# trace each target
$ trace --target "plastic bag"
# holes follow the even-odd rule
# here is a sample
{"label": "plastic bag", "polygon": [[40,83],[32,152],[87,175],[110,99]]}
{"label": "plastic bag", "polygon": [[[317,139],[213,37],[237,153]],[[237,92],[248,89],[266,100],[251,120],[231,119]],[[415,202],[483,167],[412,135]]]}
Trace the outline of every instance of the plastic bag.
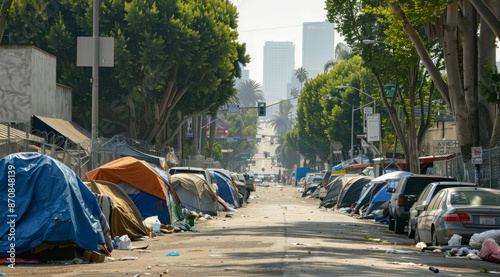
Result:
{"label": "plastic bag", "polygon": [[448,245],[451,246],[460,246],[461,244],[461,242],[462,236],[458,235],[459,234],[454,234],[450,239],[448,242]]}
{"label": "plastic bag", "polygon": [[153,216],[146,218],[143,222],[147,229],[150,230],[153,226],[154,223],[158,221],[159,221],[158,216]]}
{"label": "plastic bag", "polygon": [[487,240],[485,239],[491,238],[495,241],[500,241],[500,230],[491,230],[480,233],[476,233],[471,237],[469,245],[475,247],[480,247]]}
{"label": "plastic bag", "polygon": [[497,261],[497,263],[500,259],[500,246],[491,238],[487,238],[482,245],[480,252],[477,255],[481,258],[488,261]]}
{"label": "plastic bag", "polygon": [[128,235],[124,235],[120,237],[120,241],[116,243],[117,245],[117,249],[122,250],[131,250],[133,248],[131,242],[130,237],[129,239]]}

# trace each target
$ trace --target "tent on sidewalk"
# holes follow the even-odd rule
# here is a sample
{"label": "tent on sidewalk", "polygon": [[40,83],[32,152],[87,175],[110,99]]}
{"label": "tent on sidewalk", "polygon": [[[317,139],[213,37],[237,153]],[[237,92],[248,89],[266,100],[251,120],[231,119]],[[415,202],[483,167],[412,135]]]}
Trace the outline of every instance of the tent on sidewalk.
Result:
{"label": "tent on sidewalk", "polygon": [[359,175],[353,174],[347,174],[335,179],[332,184],[329,184],[329,188],[326,196],[320,204],[320,207],[331,208],[337,204],[338,197],[342,189],[345,185],[347,183],[351,180],[357,177],[359,177]]}
{"label": "tent on sidewalk", "polygon": [[[400,179],[403,176],[407,175],[411,175],[414,173],[403,171],[394,171],[396,172],[391,172],[380,176],[372,180],[364,187],[356,204],[354,211],[355,214],[362,214],[366,213],[367,207],[369,206],[370,202],[374,197],[381,189],[385,188],[389,180],[395,181]],[[384,194],[391,195],[386,193]]]}
{"label": "tent on sidewalk", "polygon": [[[374,211],[380,209],[382,205],[386,202],[391,199],[392,193],[387,192],[386,190],[389,186],[395,188],[402,177],[408,175],[413,175],[414,173],[403,171],[395,171],[397,172],[392,172],[379,177],[385,176],[386,180],[386,184],[376,193],[370,201],[365,215],[370,215]],[[393,174],[388,177],[389,174]]]}
{"label": "tent on sidewalk", "polygon": [[111,237],[119,236],[120,237],[126,234],[131,238],[136,238],[149,234],[143,223],[143,218],[135,205],[128,195],[118,186],[112,183],[104,181],[98,181],[90,180],[83,183],[89,188],[89,190],[95,194],[105,195],[111,198],[111,214],[110,218],[107,218],[111,231]]}
{"label": "tent on sidewalk", "polygon": [[161,178],[165,181],[167,190],[167,203],[171,218],[171,222],[174,223],[178,221],[181,221],[183,217],[181,203],[180,205],[180,200],[177,195],[174,189],[171,185],[169,179],[167,171],[166,171],[162,169],[157,166],[151,165],[155,171],[159,174]]}
{"label": "tent on sidewalk", "polygon": [[74,259],[83,249],[90,251],[98,251],[98,245],[105,243],[100,221],[102,213],[95,197],[72,170],[65,165],[54,159],[39,153],[17,153],[5,157],[0,160],[0,186],[2,190],[0,198],[5,208],[0,209],[0,217],[4,219],[4,224],[0,224],[0,232],[2,236],[0,240],[1,257],[9,257],[13,241],[10,237],[15,237],[15,258]]}
{"label": "tent on sidewalk", "polygon": [[167,199],[168,194],[165,182],[147,162],[130,157],[123,157],[86,173],[84,177],[85,180],[98,180],[107,181],[115,184],[122,188],[132,200],[140,212],[143,218],[147,218],[151,216],[158,216],[159,221],[164,224],[172,224],[168,208]]}
{"label": "tent on sidewalk", "polygon": [[189,210],[211,215],[217,215],[218,207],[218,201],[217,197],[205,180],[193,174],[180,173],[178,174],[171,175],[171,183],[181,201],[181,205]]}
{"label": "tent on sidewalk", "polygon": [[338,198],[337,203],[337,208],[351,207],[355,204],[358,199],[362,189],[364,185],[370,182],[374,177],[363,176],[365,177],[357,177],[348,182],[341,191]]}
{"label": "tent on sidewalk", "polygon": [[216,180],[217,180],[217,185],[219,189],[218,194],[226,203],[230,204],[236,208],[239,208],[239,201],[238,194],[230,178],[226,177],[224,174],[214,171],[212,171]]}

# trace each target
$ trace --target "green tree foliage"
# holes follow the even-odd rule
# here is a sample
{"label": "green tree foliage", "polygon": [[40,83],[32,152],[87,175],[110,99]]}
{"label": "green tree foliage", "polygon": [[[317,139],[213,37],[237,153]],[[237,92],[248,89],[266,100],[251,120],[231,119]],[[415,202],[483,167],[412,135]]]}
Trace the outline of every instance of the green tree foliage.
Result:
{"label": "green tree foliage", "polygon": [[223,159],[228,163],[224,165],[224,168],[228,168],[228,164],[233,163],[235,158],[239,158],[241,153],[254,153],[255,149],[256,141],[248,141],[247,138],[250,137],[255,138],[257,133],[257,127],[256,129],[258,118],[257,113],[255,109],[251,109],[244,114],[230,114],[222,119],[227,126],[230,131],[229,136],[232,137],[238,137],[240,138],[239,142],[231,143],[223,143],[225,149],[232,149],[232,152],[224,153],[224,155],[228,154],[228,158]]}
{"label": "green tree foliage", "polygon": [[281,137],[287,132],[292,129],[292,122],[291,115],[290,113],[293,107],[289,100],[282,100],[279,104],[279,110],[273,114],[270,122],[270,126],[274,129],[277,136]]}
{"label": "green tree foliage", "polygon": [[[244,44],[237,43],[237,10],[230,2],[221,0],[177,1],[133,0],[129,1],[103,0],[100,4],[100,35],[115,37],[115,68],[100,68],[100,117],[104,119],[100,127],[101,134],[106,135],[126,131],[133,137],[143,138],[153,142],[168,142],[175,134],[176,127],[190,117],[206,110],[213,112],[235,95],[234,78],[240,76],[240,64],[245,65],[249,60]],[[90,69],[75,67],[76,36],[91,36],[92,26],[92,0],[78,1],[73,0],[61,2],[28,0],[15,0],[10,10],[12,17],[7,26],[7,32],[17,38],[23,38],[22,44],[31,44],[58,56],[58,81],[73,88],[74,118],[88,127],[90,111]],[[181,110],[186,117],[179,123],[172,115]],[[32,17],[38,20],[28,37],[23,35],[32,25]]]}
{"label": "green tree foliage", "polygon": [[260,85],[255,80],[247,79],[240,82],[237,86],[238,93],[237,96],[240,104],[246,107],[252,106],[256,106],[256,103],[266,101]]}

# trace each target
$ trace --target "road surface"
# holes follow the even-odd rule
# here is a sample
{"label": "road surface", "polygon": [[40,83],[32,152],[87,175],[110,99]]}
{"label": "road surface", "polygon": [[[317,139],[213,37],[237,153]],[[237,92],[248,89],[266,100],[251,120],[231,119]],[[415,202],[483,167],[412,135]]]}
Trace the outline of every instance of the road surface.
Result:
{"label": "road surface", "polygon": [[[430,265],[440,270],[438,276],[484,276],[478,271],[486,268],[491,271],[500,271],[500,264],[482,261],[447,258],[441,253],[424,253],[413,246],[413,241],[402,235],[397,235],[387,230],[387,225],[376,223],[372,220],[360,220],[341,213],[318,208],[318,200],[302,198],[300,193],[296,187],[282,187],[272,183],[269,187],[258,187],[250,204],[231,213],[223,212],[216,218],[205,221],[197,221],[195,226],[200,232],[178,233],[160,236],[158,241],[145,241],[133,242],[134,247],[149,245],[150,254],[137,251],[116,250],[111,253],[116,260],[125,257],[137,257],[137,260],[125,261],[116,261],[98,264],[46,265],[17,265],[15,271],[4,266],[1,272],[6,272],[8,276],[46,275],[65,276],[157,276],[168,271],[168,276],[360,276],[435,276],[429,269]],[[388,244],[366,240],[365,237],[384,239]],[[178,251],[180,256],[164,256],[171,251]],[[386,251],[401,251],[395,255]],[[232,217],[225,216],[232,213]]]}

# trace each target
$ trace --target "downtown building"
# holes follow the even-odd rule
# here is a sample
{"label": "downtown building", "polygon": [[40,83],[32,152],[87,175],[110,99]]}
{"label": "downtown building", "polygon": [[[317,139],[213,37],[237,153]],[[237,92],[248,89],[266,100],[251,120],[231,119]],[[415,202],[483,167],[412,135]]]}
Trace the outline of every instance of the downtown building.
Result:
{"label": "downtown building", "polygon": [[[267,41],[264,46],[263,77],[263,90],[267,105],[278,102],[282,99],[287,99],[288,97],[287,85],[292,78],[295,66],[295,47],[293,42],[277,42]],[[268,115],[270,111],[268,108]]]}
{"label": "downtown building", "polygon": [[308,79],[311,79],[324,72],[324,66],[328,60],[333,59],[335,47],[334,42],[335,35],[334,24],[327,22],[307,22],[303,24],[302,49],[302,67],[304,67],[308,73]]}

